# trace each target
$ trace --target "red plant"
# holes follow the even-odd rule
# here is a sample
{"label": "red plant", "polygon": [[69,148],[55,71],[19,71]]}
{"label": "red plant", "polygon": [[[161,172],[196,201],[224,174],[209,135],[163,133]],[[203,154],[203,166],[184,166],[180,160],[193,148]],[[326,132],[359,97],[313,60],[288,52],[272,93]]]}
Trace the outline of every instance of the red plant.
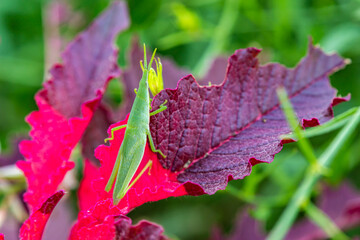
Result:
{"label": "red plant", "polygon": [[[270,163],[285,143],[278,138],[290,131],[279,105],[276,89],[281,86],[285,87],[299,119],[304,127],[313,126],[329,120],[333,115],[332,106],[344,100],[336,97],[336,91],[330,86],[328,75],[345,65],[345,61],[336,54],[328,55],[310,44],[307,56],[292,70],[276,63],[259,66],[257,56],[261,50],[254,48],[237,50],[229,59],[224,81],[220,85],[200,86],[191,74],[178,81],[176,89],[165,89],[155,96],[151,106],[154,111],[166,100],[168,109],[150,118],[150,129],[156,145],[167,157],[159,157],[147,146],[139,170],[151,159],[154,163],[148,174],[143,174],[116,207],[112,204],[112,194],[104,191],[105,186],[111,172],[123,138],[124,130],[115,131],[115,138],[108,146],[100,145],[94,153],[101,163],[100,169],[85,159],[84,177],[79,190],[79,203],[81,211],[71,231],[70,239],[91,239],[93,235],[98,239],[133,239],[164,239],[162,227],[144,221],[135,226],[124,215],[141,204],[166,198],[187,195],[214,194],[217,190],[224,189],[230,180],[243,178],[251,173],[252,166],[262,162]],[[51,70],[52,77],[35,97],[39,109],[26,117],[32,128],[30,135],[33,140],[21,142],[20,149],[26,160],[18,163],[18,167],[23,171],[27,179],[28,189],[24,197],[31,210],[31,217],[21,226],[20,239],[41,239],[43,230],[51,212],[65,192],[57,190],[65,175],[75,165],[69,159],[71,153],[86,131],[96,131],[97,125],[89,125],[90,121],[100,119],[106,122],[108,111],[100,103],[109,80],[120,75],[117,65],[117,52],[113,46],[113,42],[118,33],[128,27],[129,21],[125,4],[117,1],[67,47],[62,56],[64,64],[57,64]],[[81,143],[91,145],[104,139],[88,133]],[[131,84],[136,85],[140,79],[133,78]],[[126,123],[126,119],[111,126],[116,126]]]}

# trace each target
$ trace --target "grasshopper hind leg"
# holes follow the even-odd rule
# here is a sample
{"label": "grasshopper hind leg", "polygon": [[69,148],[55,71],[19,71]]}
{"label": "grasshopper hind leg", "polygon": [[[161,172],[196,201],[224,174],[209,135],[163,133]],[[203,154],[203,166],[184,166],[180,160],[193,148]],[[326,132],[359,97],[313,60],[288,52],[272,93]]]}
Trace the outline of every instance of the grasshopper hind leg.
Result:
{"label": "grasshopper hind leg", "polygon": [[164,158],[166,158],[166,155],[163,154],[161,150],[155,148],[155,147],[151,134],[149,130],[147,130],[146,134],[147,134],[149,141],[152,152],[158,153]]}

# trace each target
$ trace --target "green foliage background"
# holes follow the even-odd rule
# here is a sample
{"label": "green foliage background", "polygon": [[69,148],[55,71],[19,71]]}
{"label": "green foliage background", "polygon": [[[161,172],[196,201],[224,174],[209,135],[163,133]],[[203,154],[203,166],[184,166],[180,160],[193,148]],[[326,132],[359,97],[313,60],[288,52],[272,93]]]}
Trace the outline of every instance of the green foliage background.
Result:
{"label": "green foliage background", "polygon": [[[134,1],[128,0],[132,24],[130,29],[119,36],[117,44],[120,48],[119,65],[126,66],[126,58],[132,37],[137,36],[151,48],[157,48],[160,54],[173,59],[180,66],[188,68],[196,77],[202,76],[206,70],[210,60],[219,55],[230,56],[236,49],[254,46],[264,49],[260,57],[262,62],[276,61],[290,67],[294,66],[305,54],[310,37],[327,52],[335,51],[344,57],[350,59],[353,63],[331,77],[333,86],[337,88],[342,96],[351,93],[352,100],[335,108],[335,114],[342,112],[351,107],[360,105],[360,0],[301,0],[297,1],[283,0],[256,0],[252,1],[222,0],[138,0]],[[214,225],[226,232],[231,232],[237,213],[247,205],[252,205],[251,215],[263,223],[264,230],[269,231],[302,179],[307,163],[294,144],[288,144],[271,165],[260,164],[254,167],[252,175],[243,180],[233,181],[227,189],[212,196],[186,197],[145,204],[129,214],[135,222],[145,218],[163,225],[168,236],[181,239],[208,239]],[[24,121],[25,116],[37,108],[32,97],[40,89],[47,70],[44,56],[47,50],[44,40],[44,21],[47,21],[45,12],[51,1],[31,0],[2,0],[0,4],[0,133],[1,153],[11,152],[11,139],[28,134],[29,127]],[[359,168],[360,156],[359,152],[360,140],[358,127],[352,141],[347,144],[332,165],[331,172],[324,180],[330,184],[337,185],[344,181],[349,181],[360,189]],[[62,37],[69,41],[84,28],[109,4],[109,0],[73,0],[66,2],[72,11],[79,15],[79,21],[61,25],[59,30]],[[321,153],[337,132],[310,139],[317,153]],[[315,200],[321,188],[320,184],[312,194]],[[120,95],[115,87],[110,84],[110,92]]]}

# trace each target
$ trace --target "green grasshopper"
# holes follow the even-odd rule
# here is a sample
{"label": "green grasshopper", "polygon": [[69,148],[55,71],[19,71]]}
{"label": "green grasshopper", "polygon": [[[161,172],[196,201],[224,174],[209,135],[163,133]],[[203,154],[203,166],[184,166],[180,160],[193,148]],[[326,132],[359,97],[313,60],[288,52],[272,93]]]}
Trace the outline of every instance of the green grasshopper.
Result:
{"label": "green grasshopper", "polygon": [[[122,125],[111,129],[111,137],[104,140],[114,140],[114,131],[121,129],[126,127],[124,138],[118,153],[116,161],[113,170],[104,191],[110,192],[115,180],[115,184],[113,194],[113,199],[114,205],[117,205],[127,192],[146,170],[146,169],[151,167],[152,161],[150,160],[138,176],[134,180],[130,185],[130,182],[136,172],[143,157],[147,139],[148,137],[150,145],[152,151],[158,153],[165,158],[166,156],[159,150],[155,148],[149,127],[150,117],[166,109],[166,100],[156,111],[150,112],[150,105],[149,84],[148,82],[150,70],[154,71],[151,67],[155,55],[156,49],[154,50],[148,66],[147,63],[146,50],[144,44],[144,66],[141,60],[140,64],[143,72],[132,108],[126,125]],[[160,76],[162,72],[158,72],[158,76]]]}

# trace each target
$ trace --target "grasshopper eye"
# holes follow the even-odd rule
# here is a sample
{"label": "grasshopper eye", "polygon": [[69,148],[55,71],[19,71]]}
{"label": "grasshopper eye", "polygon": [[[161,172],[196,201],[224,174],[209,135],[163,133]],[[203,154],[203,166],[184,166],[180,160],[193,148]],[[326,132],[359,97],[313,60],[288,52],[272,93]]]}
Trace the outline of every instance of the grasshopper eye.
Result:
{"label": "grasshopper eye", "polygon": [[149,77],[148,81],[150,90],[153,95],[154,96],[160,92],[164,88],[163,85],[162,69],[162,65],[159,57],[157,61],[155,58],[156,70],[156,72],[152,67],[149,72]]}

